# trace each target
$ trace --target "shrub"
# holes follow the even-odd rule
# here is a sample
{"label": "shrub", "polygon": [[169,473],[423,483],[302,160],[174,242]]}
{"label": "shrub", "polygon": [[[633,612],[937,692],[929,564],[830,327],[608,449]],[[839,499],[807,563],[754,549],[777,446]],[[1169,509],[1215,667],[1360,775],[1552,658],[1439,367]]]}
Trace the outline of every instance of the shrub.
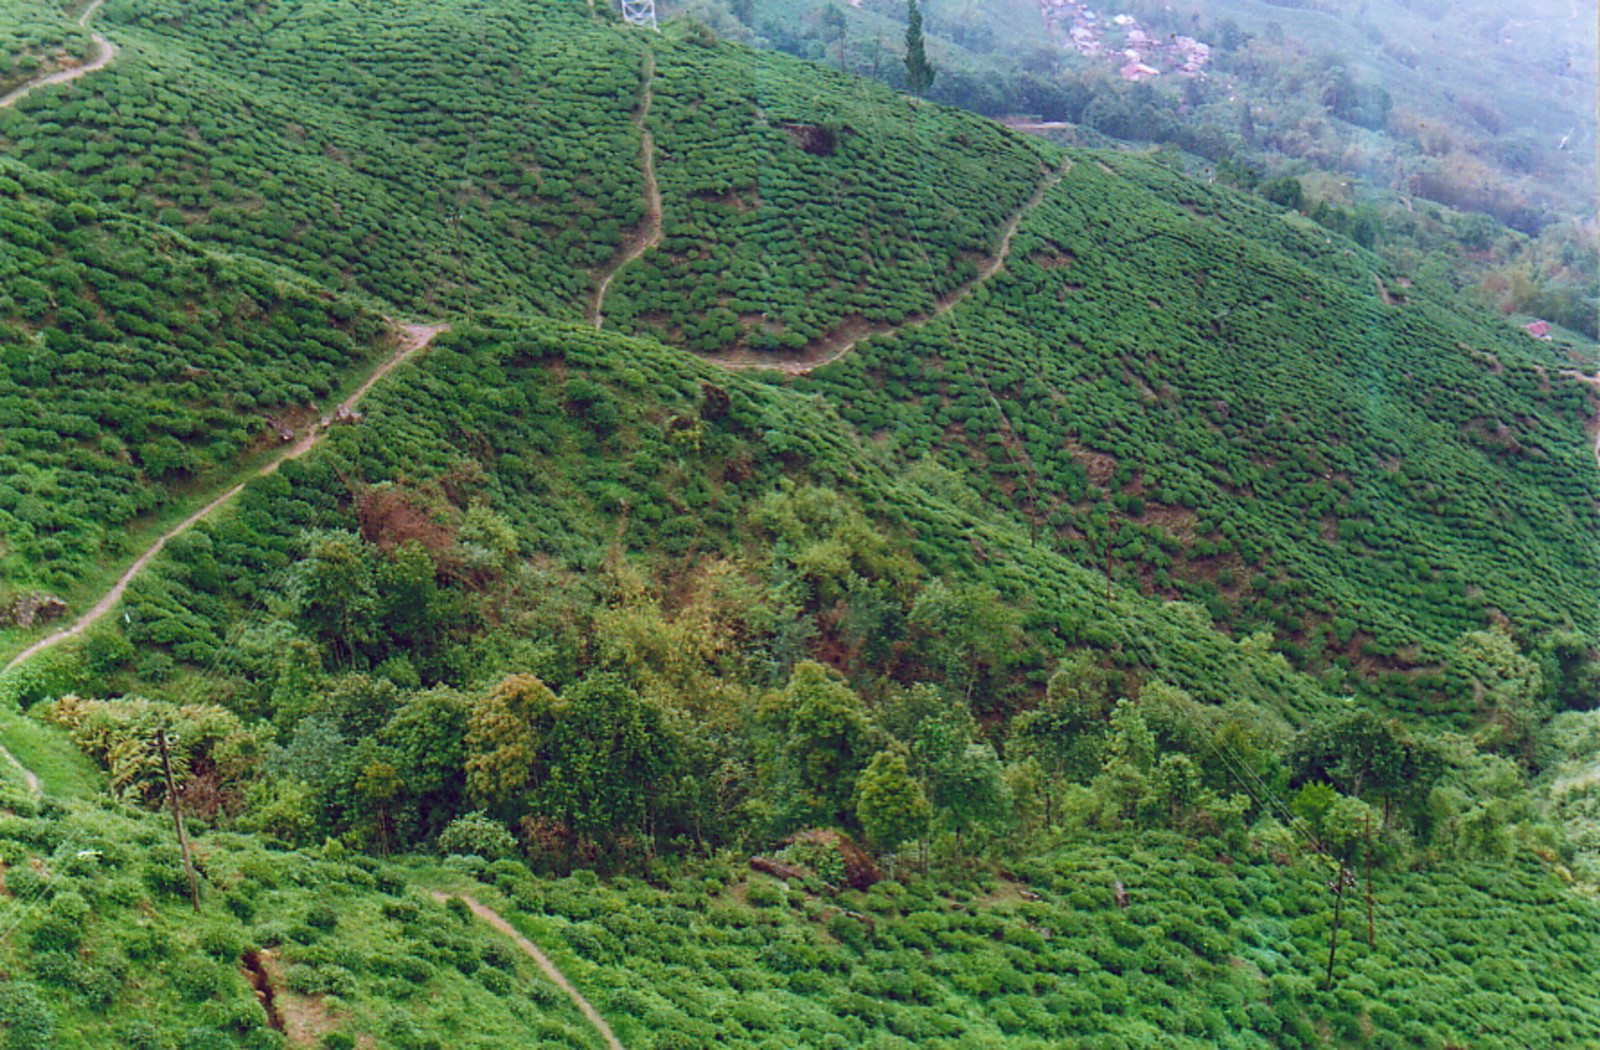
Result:
{"label": "shrub", "polygon": [[439,835],[438,847],[442,855],[473,855],[492,860],[509,857],[515,854],[516,839],[502,824],[487,817],[480,812],[473,812],[453,819]]}
{"label": "shrub", "polygon": [[771,907],[784,905],[787,899],[787,892],[785,887],[775,881],[764,878],[752,878],[747,888],[746,897],[749,904],[756,907]]}
{"label": "shrub", "polygon": [[168,968],[168,978],[173,987],[188,999],[197,1002],[206,1002],[212,1000],[226,989],[229,983],[229,972],[210,959],[190,956],[175,960]]}
{"label": "shrub", "polygon": [[144,1020],[137,1020],[129,1023],[119,1032],[120,1044],[128,1050],[164,1050],[165,1043],[160,1029],[152,1023]]}

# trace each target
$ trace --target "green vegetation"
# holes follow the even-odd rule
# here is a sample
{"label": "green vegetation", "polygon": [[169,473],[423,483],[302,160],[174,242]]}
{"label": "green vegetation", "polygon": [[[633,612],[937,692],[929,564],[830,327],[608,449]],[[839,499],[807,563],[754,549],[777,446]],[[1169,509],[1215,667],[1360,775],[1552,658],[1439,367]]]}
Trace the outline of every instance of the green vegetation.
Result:
{"label": "green vegetation", "polygon": [[0,455],[0,597],[23,587],[69,588],[100,560],[125,552],[124,530],[143,515],[162,509],[200,477],[230,469],[249,454],[280,442],[262,416],[302,423],[352,366],[371,353],[381,330],[377,321],[288,276],[203,252],[173,232],[129,217],[16,164],[0,165],[0,269],[5,281],[0,307],[0,409],[6,436]]}
{"label": "green vegetation", "polygon": [[16,765],[6,762],[0,770],[13,785],[27,785],[17,766],[38,776],[41,792],[51,796],[69,798],[88,798],[103,789],[105,780],[93,763],[65,734],[13,710],[0,711],[0,743],[15,761]]}
{"label": "green vegetation", "polygon": [[65,18],[59,8],[43,0],[15,0],[0,11],[0,97],[35,77],[87,60],[92,47],[88,33]]}
{"label": "green vegetation", "polygon": [[[309,3],[258,26],[245,6],[174,7],[163,17],[107,12],[152,46],[68,94],[67,107],[27,100],[10,124],[22,155],[41,165],[78,135],[109,151],[70,178],[213,242],[262,250],[315,276],[425,310],[436,303],[577,312],[591,275],[642,216],[638,128],[651,131],[664,213],[661,244],[619,273],[604,308],[609,325],[695,349],[764,359],[930,315],[976,274],[1007,219],[1027,210],[1004,270],[946,316],[867,345],[809,381],[865,432],[894,431],[902,467],[930,455],[967,471],[980,496],[1048,535],[1082,566],[1106,569],[1151,594],[1194,601],[1236,635],[1268,628],[1295,666],[1337,677],[1341,691],[1381,687],[1406,707],[1471,715],[1470,701],[1442,685],[1442,653],[1463,633],[1507,615],[1530,647],[1551,628],[1595,629],[1584,582],[1600,571],[1585,519],[1596,500],[1580,429],[1589,409],[1582,385],[1548,378],[1567,362],[1522,336],[1458,310],[1436,283],[1408,280],[1315,225],[1251,207],[1230,191],[1130,157],[1082,155],[1038,207],[1022,209],[1057,158],[987,122],[922,106],[865,83],[819,73],[780,56],[688,41],[650,46],[564,6],[463,15],[418,6],[411,22],[364,34],[360,15],[325,25]],[[196,133],[148,157],[117,120],[160,120],[183,78]],[[233,181],[195,175],[240,135],[292,152],[263,158],[228,146]],[[320,99],[288,126],[258,103],[304,90]],[[459,173],[443,198],[423,176],[371,181],[424,161]],[[602,170],[560,143],[577,133],[608,135]],[[456,129],[429,127],[436,114],[461,112],[464,92],[490,111]],[[218,213],[278,226],[239,242]],[[417,34],[435,60],[424,77],[401,44]],[[161,72],[175,41],[206,60]],[[506,167],[559,181],[536,194]],[[338,230],[353,223],[388,241],[357,244]],[[205,88],[216,69],[237,86]]]}
{"label": "green vegetation", "polygon": [[[1577,145],[1594,137],[1594,27],[1559,3],[1510,21],[1495,3],[1279,3],[1272,0],[1206,0],[1205,4],[1115,0],[1085,5],[1099,14],[1100,54],[1079,54],[1069,16],[1048,27],[1037,4],[1000,0],[980,6],[936,2],[918,7],[942,72],[929,97],[991,117],[1019,115],[1070,126],[1042,133],[1065,142],[1162,149],[1177,163],[1295,205],[1323,225],[1381,252],[1407,276],[1432,274],[1497,310],[1542,316],[1592,340],[1599,338],[1600,254],[1589,218],[1593,211],[1594,153]],[[690,0],[683,9],[730,39],[775,48],[907,89],[908,49],[884,47],[910,29],[899,0],[840,4],[827,0]],[[1198,77],[1175,71],[1130,84],[1114,74],[1126,60],[1113,15],[1135,15],[1147,42],[1195,38],[1210,48]],[[1132,44],[1148,56],[1158,43]]]}
{"label": "green vegetation", "polygon": [[[342,850],[292,851],[234,834],[201,832],[194,843],[203,870],[201,915],[190,912],[181,859],[162,818],[52,802],[37,810],[14,798],[0,828],[7,894],[0,902],[9,937],[0,1018],[12,1047],[284,1047],[284,1026],[310,1045],[455,1046],[598,1046],[593,1029],[509,939],[430,891],[471,894],[541,946],[630,1046],[949,1046],[1148,1045],[1157,1038],[1177,1047],[1462,1044],[1507,1048],[1582,1041],[1599,1005],[1588,961],[1600,945],[1600,914],[1591,901],[1566,897],[1537,866],[1469,863],[1441,871],[1379,873],[1374,884],[1374,947],[1368,947],[1365,906],[1348,908],[1331,992],[1319,988],[1330,922],[1324,865],[1316,858],[1274,860],[1269,835],[1222,859],[1168,833],[1087,834],[1027,861],[1006,878],[976,873],[938,880],[915,875],[860,891],[822,884],[807,889],[738,871],[728,858],[661,865],[648,879],[537,878],[520,862],[468,854],[436,862],[380,863]],[[265,1009],[254,989],[273,991]]]}
{"label": "green vegetation", "polygon": [[1495,608],[1533,632],[1593,621],[1588,582],[1600,573],[1587,507],[1596,487],[1582,428],[1589,404],[1580,386],[1547,382],[1553,363],[1530,339],[1452,310],[1438,290],[1401,286],[1373,256],[1144,160],[1084,157],[1024,220],[1005,270],[987,285],[987,294],[922,327],[870,342],[798,384],[842,405],[846,418],[869,432],[890,431],[907,458],[957,446],[979,492],[1054,533],[1063,550],[1150,592],[1203,604],[1216,622],[1242,632],[1268,628],[1296,666],[1349,673],[1352,688],[1376,666],[1415,673],[1380,678],[1386,703],[1438,712],[1473,710],[1438,674],[1444,651]]}
{"label": "green vegetation", "polygon": [[[262,416],[299,428],[376,362],[392,317],[452,317],[451,328],[374,384],[350,421],[170,541],[93,628],[0,674],[0,740],[44,785],[0,769],[0,850],[11,936],[0,950],[0,1027],[9,1046],[597,1046],[584,1016],[464,899],[486,903],[549,953],[632,1046],[1534,1046],[1583,1040],[1600,1001],[1589,963],[1600,935],[1594,775],[1599,483],[1585,426],[1595,402],[1567,358],[1284,206],[1306,188],[1279,181],[1264,200],[1130,154],[1049,147],[976,117],[696,32],[643,35],[571,4],[112,2],[103,13],[118,62],[2,114],[0,296],[0,599],[53,587],[74,600],[138,553],[130,532],[242,477],[279,440]],[[169,828],[158,733],[166,735],[203,886],[197,919]],[[837,355],[799,375],[723,368]],[[598,331],[579,322],[620,258]]]}

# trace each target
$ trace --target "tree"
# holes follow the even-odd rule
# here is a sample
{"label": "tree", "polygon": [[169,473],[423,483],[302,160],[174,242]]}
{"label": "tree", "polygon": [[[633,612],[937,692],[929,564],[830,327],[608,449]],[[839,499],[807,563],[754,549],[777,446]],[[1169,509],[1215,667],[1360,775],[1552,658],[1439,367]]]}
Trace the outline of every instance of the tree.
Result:
{"label": "tree", "polygon": [[1549,713],[1544,676],[1538,662],[1523,653],[1507,630],[1498,627],[1487,631],[1468,632],[1458,640],[1451,671],[1458,683],[1490,717],[1484,744],[1531,762],[1534,744],[1533,733],[1542,717]]}
{"label": "tree", "polygon": [[994,677],[1020,643],[1021,614],[1005,604],[994,588],[935,579],[920,590],[906,619],[916,655],[930,671],[941,673],[951,690],[968,699],[974,695],[991,696],[996,691],[977,688]]}
{"label": "tree", "polygon": [[1444,770],[1443,759],[1434,748],[1408,738],[1396,724],[1363,709],[1333,720],[1318,723],[1299,733],[1283,759],[1296,788],[1315,782],[1328,783],[1345,795],[1358,798],[1367,793],[1384,800],[1385,823],[1392,803],[1398,799],[1423,797]]}
{"label": "tree", "polygon": [[615,674],[595,674],[568,691],[554,711],[554,728],[540,750],[547,773],[533,800],[535,811],[562,821],[574,832],[608,845],[631,831],[650,833],[654,808],[653,801],[664,793],[669,775],[676,767],[678,747],[658,709],[641,698]]}
{"label": "tree", "polygon": [[1269,201],[1292,211],[1302,211],[1305,206],[1303,187],[1299,180],[1291,175],[1262,184],[1259,193]]}
{"label": "tree", "polygon": [[1010,796],[1000,760],[993,746],[986,742],[970,741],[957,753],[946,758],[934,771],[936,796],[942,824],[955,832],[958,851],[963,837],[975,827],[1000,821],[1010,810]]}
{"label": "tree", "polygon": [[553,821],[577,836],[610,847],[631,833],[651,831],[656,800],[667,794],[669,775],[678,767],[679,741],[669,730],[658,708],[642,699],[615,674],[595,674],[558,697],[537,678],[529,675],[509,676],[472,707],[468,717],[466,768],[471,795],[496,806]]}
{"label": "tree", "polygon": [[1088,652],[1079,652],[1063,659],[1048,681],[1046,697],[1039,707],[1015,717],[1011,731],[1021,753],[1035,758],[1046,775],[1044,802],[1046,825],[1053,819],[1053,783],[1062,780],[1087,780],[1100,769],[1109,708],[1114,689],[1110,675],[1096,663]]}
{"label": "tree", "polygon": [[1600,705],[1600,655],[1583,636],[1571,631],[1556,631],[1545,637],[1539,649],[1544,666],[1543,677],[1556,710],[1591,710]]}
{"label": "tree", "polygon": [[369,646],[376,638],[379,604],[373,566],[375,550],[355,534],[331,530],[319,530],[308,535],[304,541],[306,556],[296,565],[289,587],[300,620],[312,633],[336,652],[348,656]]}
{"label": "tree", "polygon": [[824,666],[811,660],[799,662],[783,692],[767,697],[767,717],[776,734],[774,763],[768,783],[786,796],[779,800],[779,808],[803,823],[836,822],[846,818],[851,789],[865,758],[873,725],[859,696]]}
{"label": "tree", "polygon": [[406,797],[411,809],[415,835],[432,836],[462,808],[465,788],[464,774],[468,709],[466,699],[448,688],[440,687],[408,697],[383,729],[383,741],[394,750],[405,773]]}
{"label": "tree", "polygon": [[551,729],[557,697],[539,678],[531,675],[511,675],[473,703],[468,715],[466,768],[468,788],[472,796],[490,803],[507,803],[527,790],[540,774],[538,764],[543,752],[543,741]]}
{"label": "tree", "polygon": [[866,836],[878,849],[887,852],[926,833],[932,816],[932,808],[919,782],[911,775],[905,754],[886,750],[876,754],[858,780],[855,813]]}
{"label": "tree", "polygon": [[836,5],[830,4],[823,12],[821,20],[824,28],[832,31],[839,50],[838,67],[841,73],[848,72],[847,65],[847,20],[842,10]]}
{"label": "tree", "polygon": [[907,89],[914,95],[923,96],[933,83],[936,72],[927,60],[923,35],[923,19],[917,0],[908,0],[908,24],[905,36],[906,48],[905,62],[907,73]]}

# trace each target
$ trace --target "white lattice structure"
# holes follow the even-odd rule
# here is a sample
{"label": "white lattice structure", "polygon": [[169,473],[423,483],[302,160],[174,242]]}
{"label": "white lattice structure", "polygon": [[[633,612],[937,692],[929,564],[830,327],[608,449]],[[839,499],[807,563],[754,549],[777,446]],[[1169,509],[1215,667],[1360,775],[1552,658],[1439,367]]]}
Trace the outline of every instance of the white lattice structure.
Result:
{"label": "white lattice structure", "polygon": [[646,27],[659,32],[654,0],[620,0],[623,20],[630,25]]}

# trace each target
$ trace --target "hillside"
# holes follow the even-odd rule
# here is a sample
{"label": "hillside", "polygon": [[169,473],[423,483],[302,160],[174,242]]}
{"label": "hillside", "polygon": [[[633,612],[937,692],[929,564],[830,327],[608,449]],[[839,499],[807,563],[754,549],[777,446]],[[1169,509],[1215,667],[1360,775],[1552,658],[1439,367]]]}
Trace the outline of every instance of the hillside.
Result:
{"label": "hillside", "polygon": [[[876,333],[889,349],[849,356],[817,380],[867,432],[893,428],[903,459],[952,453],[988,499],[1050,532],[1082,564],[1119,570],[1152,593],[1207,602],[1218,624],[1241,633],[1269,626],[1296,662],[1318,672],[1338,663],[1369,683],[1376,669],[1427,670],[1462,632],[1503,616],[1530,636],[1555,627],[1596,629],[1585,581],[1600,571],[1591,513],[1597,493],[1585,450],[1586,388],[1561,378],[1562,355],[1443,302],[1436,288],[1405,290],[1381,262],[1333,236],[1145,163],[1066,156],[989,124],[759,52],[652,41],[594,24],[576,7],[486,9],[469,16],[416,7],[412,23],[378,25],[360,5],[331,22],[317,3],[276,8],[269,24],[242,5],[177,5],[141,12],[127,31],[130,53],[60,105],[26,99],[1,130],[32,165],[57,168],[75,140],[93,144],[71,179],[87,192],[115,196],[208,245],[258,252],[411,313],[466,306],[595,316],[603,286],[605,324],[738,362],[815,362]],[[989,412],[989,396],[1022,392],[1025,372],[1035,380],[1017,418]],[[163,98],[181,98],[185,135],[166,130]],[[909,371],[932,389],[923,391],[877,393]],[[642,238],[643,255],[617,270],[629,238]],[[659,231],[644,215],[653,188],[662,202]],[[1214,292],[1204,283],[1223,270],[1242,278]],[[1016,224],[1027,250],[1008,253],[1007,224]],[[436,65],[418,67],[409,48],[424,46]]]}
{"label": "hillside", "polygon": [[[1340,1039],[1373,1046],[1470,1038],[1480,1046],[1537,1046],[1585,1036],[1596,1008],[1594,983],[1584,964],[1600,933],[1593,903],[1562,906],[1536,870],[1475,868],[1459,876],[1386,876],[1380,889],[1383,954],[1353,936],[1342,950],[1356,976],[1334,995],[1314,988],[1326,918],[1315,878],[1270,864],[1240,872],[1210,859],[1189,857],[1171,836],[1079,843],[1037,860],[1016,876],[942,885],[919,876],[864,892],[791,886],[715,864],[643,880],[534,879],[515,861],[379,862],[339,850],[295,851],[225,833],[199,836],[204,908],[191,912],[182,860],[163,822],[79,804],[31,808],[13,798],[0,832],[6,867],[7,981],[0,995],[0,1021],[12,1046],[95,1047],[498,1046],[599,1047],[602,1037],[512,937],[491,927],[484,913],[533,938],[626,1047],[811,1045],[1036,1046],[1085,1037],[1181,1047],[1314,1045],[1326,1017]],[[1114,904],[1112,880],[1127,886],[1128,908]]]}
{"label": "hillside", "polygon": [[[1600,714],[1595,380],[1570,344],[1537,340],[1304,217],[1141,156],[1057,147],[851,77],[672,25],[660,36],[622,27],[579,3],[108,1],[87,26],[116,45],[114,62],[0,108],[0,412],[0,601],[60,615],[1,633],[0,846],[8,921],[0,1026],[14,1045],[175,1047],[597,1045],[658,1046],[1543,1046],[1592,1038]],[[199,920],[170,834],[161,730],[199,857]]]}
{"label": "hillside", "polygon": [[0,166],[0,220],[7,233],[0,260],[5,279],[0,347],[5,367],[0,386],[7,440],[0,471],[0,587],[72,588],[100,563],[135,549],[128,528],[168,513],[211,475],[265,454],[281,440],[268,421],[298,424],[376,348],[382,326],[293,275],[205,253],[173,230],[137,219],[9,161]]}
{"label": "hillside", "polygon": [[[1508,10],[1495,3],[1348,3],[1341,0],[1210,0],[1202,4],[1136,0],[969,3],[932,0],[920,4],[928,53],[937,72],[929,97],[1006,121],[1055,141],[1161,152],[1171,162],[1261,193],[1377,250],[1408,276],[1426,272],[1498,311],[1545,317],[1593,340],[1597,337],[1597,251],[1595,221],[1595,27],[1576,4],[1551,0]],[[904,85],[905,0],[749,0],[686,0],[663,9],[701,20],[726,38],[782,50],[898,87]]]}

